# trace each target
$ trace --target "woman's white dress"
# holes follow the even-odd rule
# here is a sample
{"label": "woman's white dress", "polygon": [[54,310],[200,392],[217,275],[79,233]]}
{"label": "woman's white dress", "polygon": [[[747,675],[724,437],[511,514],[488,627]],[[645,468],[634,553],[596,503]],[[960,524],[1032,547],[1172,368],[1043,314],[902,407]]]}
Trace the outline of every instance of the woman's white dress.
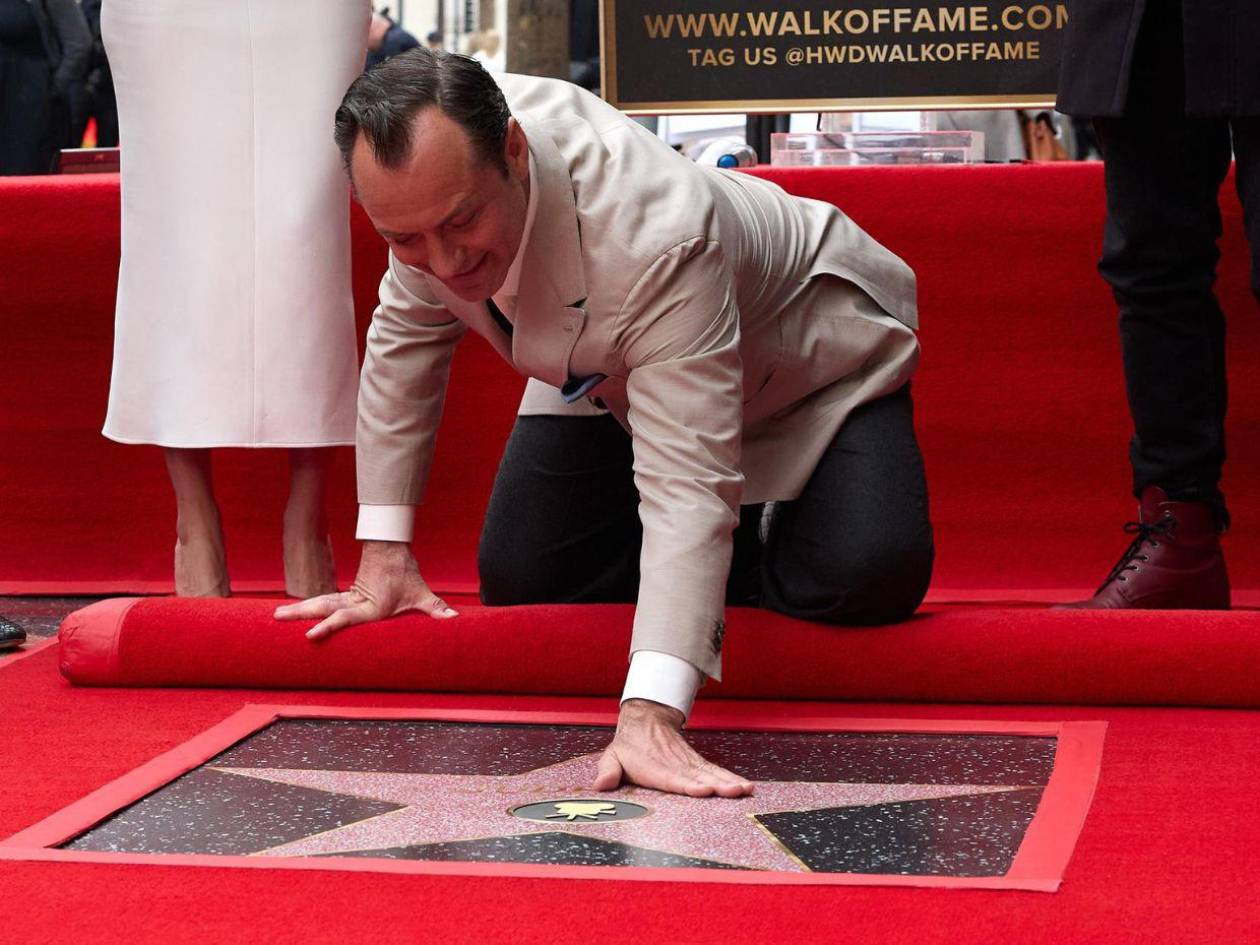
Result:
{"label": "woman's white dress", "polygon": [[349,187],[333,139],[333,116],[346,89],[363,67],[370,5],[363,0],[104,0],[102,26],[118,97],[122,154],[122,243],[112,380],[104,435],[116,441],[178,447],[315,447],[354,442],[357,359],[350,280]]}

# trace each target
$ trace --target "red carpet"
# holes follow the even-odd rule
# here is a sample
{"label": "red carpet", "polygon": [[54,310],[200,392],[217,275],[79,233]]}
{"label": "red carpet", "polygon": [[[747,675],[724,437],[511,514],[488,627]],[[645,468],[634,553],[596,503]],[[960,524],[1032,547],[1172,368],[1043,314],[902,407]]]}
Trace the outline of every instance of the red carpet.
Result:
{"label": "red carpet", "polygon": [[[1253,941],[1260,914],[1254,887],[1260,847],[1254,786],[1260,773],[1257,715],[1230,710],[790,704],[756,703],[755,712],[818,716],[1036,720],[1105,720],[1109,727],[1098,794],[1058,894],[871,888],[834,889],[381,875],[322,872],[0,862],[0,882],[15,898],[3,919],[3,941],[34,943],[83,941],[143,945],[172,942],[339,943],[351,942],[690,943],[878,942],[893,945],[1098,945],[1215,945]],[[0,695],[10,733],[0,758],[6,803],[0,807],[0,836],[10,836],[227,717],[247,703],[276,701],[273,692],[75,689],[57,679],[55,652],[45,652],[0,670]],[[607,708],[607,700],[286,692],[285,703],[586,711]],[[702,700],[699,710],[708,721],[735,723],[748,707],[732,701]]]}
{"label": "red carpet", "polygon": [[[1120,524],[1130,516],[1125,447],[1128,434],[1112,301],[1095,271],[1102,221],[1101,169],[1098,165],[762,170],[795,192],[834,201],[915,267],[920,281],[924,359],[914,390],[938,536],[937,599],[985,594],[1046,597],[1095,586],[1125,544]],[[0,412],[0,439],[9,451],[0,474],[0,504],[0,591],[168,590],[174,509],[158,451],[112,444],[100,437],[108,382],[118,235],[116,178],[85,178],[0,182],[0,245],[6,276],[0,320],[0,349],[5,351],[7,397]],[[444,590],[472,587],[477,526],[522,382],[477,339],[469,339],[457,356],[430,499],[421,512],[419,555],[426,574]],[[1220,295],[1231,320],[1231,454],[1226,481],[1239,537],[1226,543],[1236,587],[1260,589],[1260,556],[1246,539],[1260,527],[1260,373],[1252,368],[1260,327],[1250,295],[1237,199],[1230,181],[1225,188]],[[229,562],[239,590],[278,586],[284,463],[275,451],[230,451],[219,459],[219,488],[229,540]],[[383,243],[355,216],[355,284],[360,320],[369,316],[383,261]],[[350,538],[355,501],[348,456],[343,458],[332,488],[335,534],[343,577],[350,578],[358,552]]]}
{"label": "red carpet", "polygon": [[[730,609],[723,683],[705,689],[705,698],[791,698],[952,702],[1166,705],[1259,707],[1260,615],[1249,611],[1116,613],[935,607],[907,624],[881,628],[833,628],[750,609]],[[633,609],[627,605],[551,605],[490,609],[455,601],[463,615],[447,622],[412,614],[347,631],[317,645],[304,638],[311,623],[278,623],[271,618],[276,601],[151,598],[106,600],[69,616],[62,627],[61,668],[69,680],[82,685],[307,688],[615,696],[623,683]]]}

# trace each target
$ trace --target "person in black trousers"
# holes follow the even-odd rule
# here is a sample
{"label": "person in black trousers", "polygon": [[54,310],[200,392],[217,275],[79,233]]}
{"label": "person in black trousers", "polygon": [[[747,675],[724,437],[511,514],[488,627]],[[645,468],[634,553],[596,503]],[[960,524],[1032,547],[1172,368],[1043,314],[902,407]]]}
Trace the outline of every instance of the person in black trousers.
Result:
{"label": "person in black trousers", "polygon": [[1250,0],[1223,0],[1209,5],[1177,0],[1075,0],[1070,7],[1058,109],[1073,116],[1093,118],[1105,161],[1107,212],[1100,269],[1119,305],[1123,364],[1134,431],[1130,452],[1140,519],[1126,527],[1134,539],[1091,599],[1067,606],[1087,608],[1228,609],[1231,595],[1219,537],[1230,519],[1219,484],[1225,455],[1224,424],[1226,406],[1225,323],[1213,289],[1221,226],[1218,193],[1231,165],[1231,149],[1237,158],[1236,179],[1253,260],[1252,287],[1260,298],[1260,9]]}
{"label": "person in black trousers", "polygon": [[51,171],[60,148],[74,146],[71,107],[78,95],[91,57],[91,37],[84,17],[75,0],[0,0],[0,175],[44,174]]}
{"label": "person in black trousers", "polygon": [[[798,618],[836,624],[877,625],[909,619],[927,592],[935,554],[923,460],[914,432],[910,385],[856,408],[833,439],[798,499],[741,506],[725,598],[729,605],[763,607]],[[482,601],[491,606],[552,602],[634,602],[640,583],[639,567],[643,533],[630,434],[609,414],[587,417],[519,416],[505,449],[484,522],[478,556]],[[843,531],[847,541],[834,540]]]}

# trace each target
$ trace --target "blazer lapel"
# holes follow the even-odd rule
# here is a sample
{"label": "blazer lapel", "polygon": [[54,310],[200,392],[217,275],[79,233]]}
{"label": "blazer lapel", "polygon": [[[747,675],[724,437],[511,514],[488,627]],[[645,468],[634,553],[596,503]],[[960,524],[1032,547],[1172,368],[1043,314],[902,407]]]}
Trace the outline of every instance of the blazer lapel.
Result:
{"label": "blazer lapel", "polygon": [[535,122],[517,115],[534,159],[538,202],[534,223],[525,254],[515,317],[512,349],[513,359],[521,371],[558,388],[569,380],[569,360],[586,318],[581,306],[587,296],[576,207],[567,163],[550,136]]}
{"label": "blazer lapel", "polygon": [[453,315],[470,329],[484,337],[501,356],[511,364],[514,360],[512,351],[513,339],[508,337],[494,322],[485,301],[473,302],[465,301],[452,293],[438,279],[430,278],[429,284],[436,297]]}

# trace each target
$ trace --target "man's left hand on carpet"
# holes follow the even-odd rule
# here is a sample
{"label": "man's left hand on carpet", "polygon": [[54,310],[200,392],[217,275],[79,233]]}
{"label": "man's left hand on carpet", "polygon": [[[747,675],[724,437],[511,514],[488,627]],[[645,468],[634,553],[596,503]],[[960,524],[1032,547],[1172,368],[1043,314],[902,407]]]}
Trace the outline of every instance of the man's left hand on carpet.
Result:
{"label": "man's left hand on carpet", "polygon": [[438,619],[454,618],[459,615],[433,592],[421,576],[409,545],[405,542],[383,541],[366,541],[354,585],[347,592],[327,594],[277,608],[273,614],[277,620],[319,620],[305,635],[312,640],[321,640],[345,628],[386,618],[409,611],[421,612]]}
{"label": "man's left hand on carpet", "polygon": [[629,699],[623,702],[614,739],[601,757],[594,788],[600,791],[614,790],[624,781],[655,790],[697,797],[713,796],[742,797],[754,793],[751,782],[706,760],[689,745],[682,735],[683,713],[672,707],[642,699]]}

